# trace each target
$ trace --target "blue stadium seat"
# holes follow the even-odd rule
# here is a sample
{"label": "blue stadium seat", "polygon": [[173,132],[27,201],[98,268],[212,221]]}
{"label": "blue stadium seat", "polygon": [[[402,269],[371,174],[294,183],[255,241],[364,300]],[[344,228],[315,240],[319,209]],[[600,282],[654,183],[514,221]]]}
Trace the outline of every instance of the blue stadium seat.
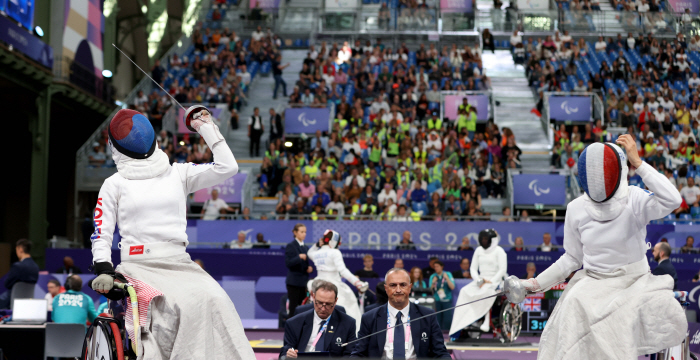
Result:
{"label": "blue stadium seat", "polygon": [[700,218],[700,207],[696,206],[692,207],[691,206],[690,212],[693,218],[697,219]]}
{"label": "blue stadium seat", "polygon": [[664,223],[667,224],[674,224],[676,221],[675,214],[668,214],[664,219]]}
{"label": "blue stadium seat", "polygon": [[691,214],[687,214],[687,213],[685,214],[680,214],[679,220],[681,221],[688,222],[692,221],[692,219]]}

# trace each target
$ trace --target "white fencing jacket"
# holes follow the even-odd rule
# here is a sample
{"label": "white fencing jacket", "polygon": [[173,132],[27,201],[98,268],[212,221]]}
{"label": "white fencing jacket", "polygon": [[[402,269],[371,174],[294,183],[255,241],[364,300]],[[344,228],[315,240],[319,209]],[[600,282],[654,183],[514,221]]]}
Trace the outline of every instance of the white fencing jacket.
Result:
{"label": "white fencing jacket", "polygon": [[213,153],[215,162],[206,164],[180,163],[170,164],[167,156],[158,147],[153,155],[146,159],[132,159],[112,149],[114,160],[117,166],[118,172],[104,181],[100,190],[94,214],[95,231],[92,237],[93,262],[111,262],[111,249],[115,227],[118,223],[121,238],[121,246],[168,242],[188,244],[186,229],[186,198],[189,193],[220,183],[238,172],[238,166],[233,154],[216,126],[207,122],[199,128],[199,132]]}
{"label": "white fencing jacket", "polygon": [[651,191],[635,187],[628,187],[625,178],[613,198],[603,203],[596,203],[585,194],[572,201],[567,208],[564,233],[564,248],[566,252],[551,266],[536,278],[541,288],[546,289],[563,280],[572,272],[582,268],[602,273],[608,273],[618,268],[646,259],[647,246],[646,241],[646,226],[650,221],[664,217],[680,206],[681,196],[673,184],[666,177],[644,162],[635,172],[641,176],[644,183]]}

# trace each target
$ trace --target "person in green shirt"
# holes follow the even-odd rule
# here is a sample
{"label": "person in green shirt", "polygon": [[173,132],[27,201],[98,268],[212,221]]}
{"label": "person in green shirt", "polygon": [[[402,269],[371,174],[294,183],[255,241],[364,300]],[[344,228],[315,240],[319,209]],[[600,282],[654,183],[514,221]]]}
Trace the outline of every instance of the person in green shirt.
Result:
{"label": "person in green shirt", "polygon": [[82,292],[81,291],[83,283],[81,278],[77,275],[72,275],[67,278],[65,286],[67,291],[54,297],[52,305],[53,309],[52,314],[52,320],[56,323],[64,323],[81,324],[86,325],[87,320],[92,322],[98,315],[92,298]]}
{"label": "person in green shirt", "polygon": [[433,267],[435,271],[435,273],[431,275],[429,281],[430,285],[433,290],[436,307],[437,316],[437,320],[443,330],[449,330],[451,325],[453,314],[453,310],[441,312],[439,312],[452,306],[452,291],[455,286],[454,279],[451,273],[443,271],[444,269],[444,263],[440,260],[436,260]]}

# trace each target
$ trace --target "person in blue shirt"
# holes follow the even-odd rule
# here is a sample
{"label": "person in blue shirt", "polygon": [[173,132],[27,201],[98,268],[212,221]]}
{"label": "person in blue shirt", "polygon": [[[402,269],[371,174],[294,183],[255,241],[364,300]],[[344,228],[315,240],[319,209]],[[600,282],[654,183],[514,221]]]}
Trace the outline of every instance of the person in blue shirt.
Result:
{"label": "person in blue shirt", "polygon": [[81,324],[85,325],[87,321],[92,322],[98,316],[92,299],[81,291],[83,283],[81,278],[77,275],[72,275],[67,278],[65,286],[66,292],[60,294],[54,297],[53,303],[52,320],[56,323],[68,323]]}
{"label": "person in blue shirt", "polygon": [[452,291],[455,286],[454,279],[451,273],[443,271],[444,267],[444,263],[440,260],[435,260],[433,268],[434,266],[435,273],[430,276],[429,283],[434,292],[434,297],[436,306],[437,320],[440,326],[444,330],[449,330],[451,325],[452,317],[452,311],[438,312],[452,306]]}
{"label": "person in blue shirt", "polygon": [[11,294],[13,286],[18,282],[35,283],[38,281],[39,266],[33,261],[30,254],[31,248],[31,242],[25,239],[21,239],[16,242],[15,250],[19,261],[14,263],[11,267],[5,279],[5,286],[8,290],[0,295],[0,309],[8,309],[10,306]]}

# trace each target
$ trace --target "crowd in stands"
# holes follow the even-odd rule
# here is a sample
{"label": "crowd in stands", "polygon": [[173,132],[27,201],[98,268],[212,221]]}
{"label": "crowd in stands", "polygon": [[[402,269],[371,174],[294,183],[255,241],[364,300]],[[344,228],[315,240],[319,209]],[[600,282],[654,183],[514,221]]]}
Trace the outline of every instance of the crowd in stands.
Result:
{"label": "crowd in stands", "polygon": [[[692,217],[700,217],[700,210],[697,206],[700,189],[695,185],[700,178],[700,144],[697,140],[700,117],[700,79],[697,75],[700,71],[700,36],[696,35],[688,41],[683,34],[679,34],[672,40],[654,38],[652,34],[635,36],[630,33],[625,39],[621,34],[606,40],[601,36],[596,43],[573,39],[566,34],[520,42],[526,50],[527,59],[526,68],[530,84],[541,95],[537,110],[542,111],[544,91],[595,92],[603,99],[605,106],[605,117],[583,125],[566,126],[562,123],[557,125],[551,166],[565,169],[570,165],[575,169],[579,153],[591,142],[612,141],[617,137],[607,131],[611,127],[622,127],[636,139],[640,155],[677,185],[684,198],[683,204],[675,214],[691,213]],[[640,177],[630,171],[630,184],[644,187]]]}
{"label": "crowd in stands", "polygon": [[[238,110],[247,103],[246,94],[252,80],[258,72],[271,72],[270,64],[279,54],[282,40],[269,29],[265,30],[259,27],[251,35],[250,39],[244,40],[228,29],[195,29],[192,34],[192,45],[179,57],[176,53],[170,57],[168,65],[156,60],[150,75],[180,103],[229,104],[231,128],[238,128]],[[149,94],[139,91],[134,101],[129,106],[147,116],[158,133],[158,145],[169,157],[171,162],[181,162],[207,163],[212,161],[212,153],[202,138],[196,135],[185,134],[177,140],[171,133],[162,129],[163,116],[173,104],[172,100],[154,86]],[[108,142],[107,132],[105,130],[94,144],[88,156],[90,166],[114,166]],[[217,119],[222,122],[230,119]]]}
{"label": "crowd in stands", "polygon": [[354,45],[311,47],[290,100],[290,104],[319,105],[318,99],[335,102],[335,119],[330,133],[317,132],[309,143],[310,149],[302,149],[294,153],[287,151],[280,138],[271,143],[264,157],[260,178],[260,194],[279,197],[275,215],[279,218],[291,216],[318,219],[341,216],[345,218],[372,218],[402,221],[413,221],[428,218],[438,220],[459,216],[483,216],[482,198],[503,196],[506,184],[505,168],[518,168],[520,152],[511,129],[501,129],[492,123],[477,127],[477,109],[464,97],[456,119],[440,118],[440,90],[484,89],[490,80],[480,72],[481,58],[479,48],[444,46],[441,52],[432,44],[410,52],[404,43],[394,51],[378,41],[373,45],[356,41]]}

